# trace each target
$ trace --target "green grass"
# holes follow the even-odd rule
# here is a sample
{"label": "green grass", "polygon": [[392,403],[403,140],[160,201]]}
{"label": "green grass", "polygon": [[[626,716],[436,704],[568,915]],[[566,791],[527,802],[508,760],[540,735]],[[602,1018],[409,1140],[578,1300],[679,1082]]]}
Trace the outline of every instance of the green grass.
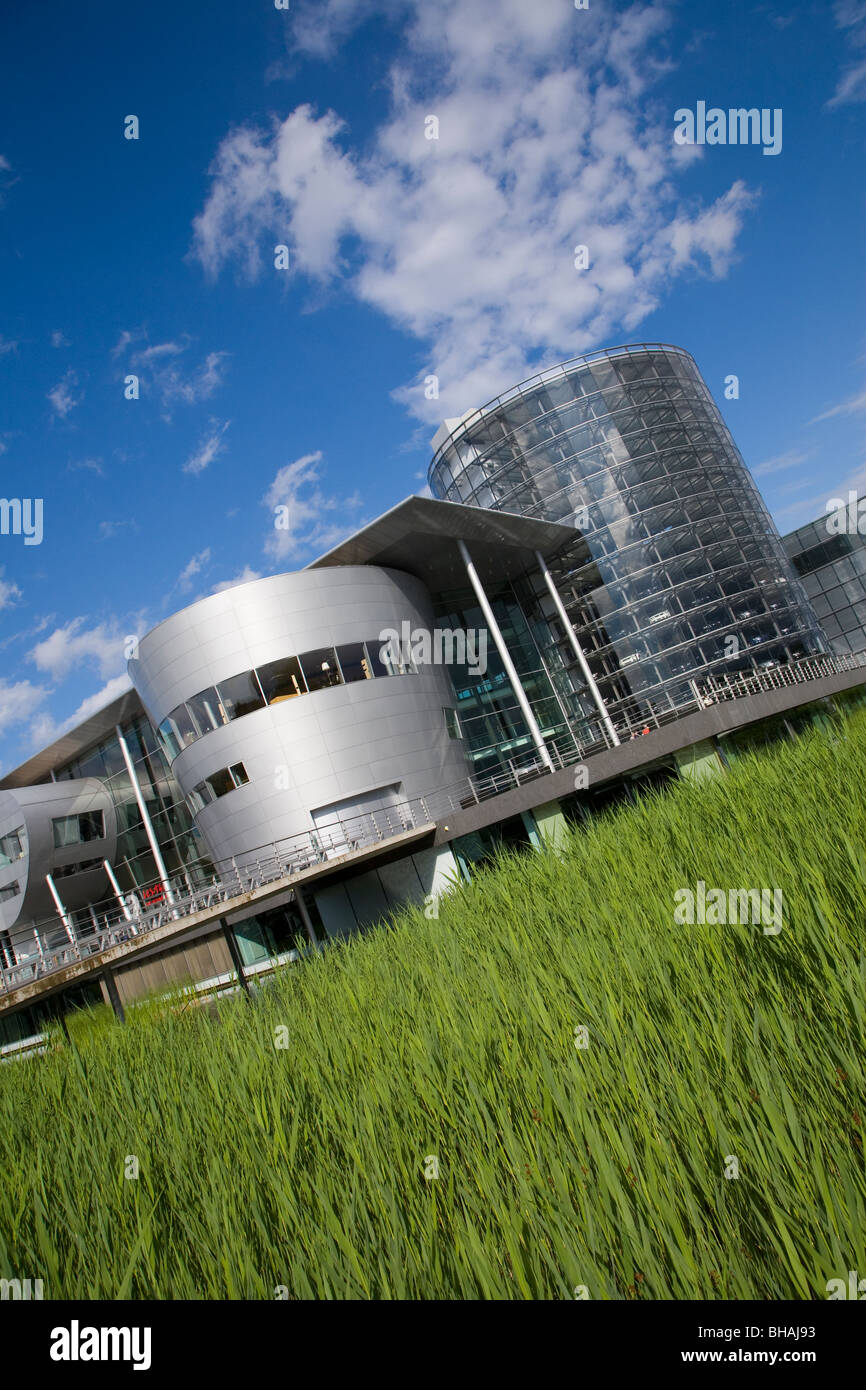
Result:
{"label": "green grass", "polygon": [[[570,839],[564,852],[506,857],[442,904],[438,920],[407,910],[396,922],[282,973],[251,1002],[238,998],[208,1013],[132,1011],[127,1026],[77,1027],[41,1058],[0,1068],[0,1276],[42,1277],[49,1298],[272,1298],[278,1285],[297,1298],[572,1298],[579,1284],[594,1298],[824,1298],[826,1281],[857,1268],[865,1276],[866,1186],[863,1143],[864,915],[866,900],[866,717],[856,714],[833,730],[742,758],[725,778],[675,788],[603,816]],[[754,926],[674,926],[674,892],[700,878],[710,885],[783,889],[785,925],[777,937]],[[139,1179],[123,1177],[127,1154],[139,1159]],[[424,1178],[428,1155],[438,1157],[439,1179]],[[724,1177],[729,1155],[739,1160],[739,1179]],[[589,1047],[575,1048],[575,1028],[587,1027]],[[278,1027],[288,1028],[288,1049],[273,1045]]]}

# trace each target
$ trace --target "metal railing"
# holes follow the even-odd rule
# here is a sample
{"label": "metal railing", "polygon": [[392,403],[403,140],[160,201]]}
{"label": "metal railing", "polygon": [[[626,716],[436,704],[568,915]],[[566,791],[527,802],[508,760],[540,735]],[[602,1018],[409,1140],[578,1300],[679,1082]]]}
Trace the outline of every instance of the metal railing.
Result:
{"label": "metal railing", "polygon": [[[302,871],[357,852],[408,831],[431,826],[452,812],[462,811],[551,772],[534,748],[508,760],[507,765],[485,774],[474,774],[424,796],[336,821],[331,825],[268,844],[216,864],[212,880],[194,887],[183,875],[170,881],[174,902],[163,901],[146,909],[134,894],[125,895],[125,912],[120,906],[94,911],[96,925],[71,941],[58,917],[3,934],[14,952],[15,963],[0,963],[0,984],[4,993],[197,912],[236,911],[241,898],[259,889],[291,878]],[[688,680],[661,699],[641,701],[639,695],[608,707],[620,741],[634,739],[713,704],[814,681],[836,674],[866,667],[865,652],[812,657],[762,670],[706,677],[702,682]],[[547,748],[555,771],[574,766],[613,746],[600,720],[586,720],[578,727],[569,726],[567,738],[547,737]],[[161,886],[155,881],[138,890]]]}

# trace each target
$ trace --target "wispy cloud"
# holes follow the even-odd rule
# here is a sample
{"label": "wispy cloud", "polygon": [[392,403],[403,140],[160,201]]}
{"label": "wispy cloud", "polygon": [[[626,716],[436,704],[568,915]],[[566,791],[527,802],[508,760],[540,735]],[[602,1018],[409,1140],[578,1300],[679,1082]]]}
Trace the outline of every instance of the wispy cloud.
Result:
{"label": "wispy cloud", "polygon": [[4,356],[18,350],[19,345],[19,341],[6,339],[0,334],[0,357]]}
{"label": "wispy cloud", "polygon": [[194,364],[190,362],[191,340],[187,337],[131,348],[146,339],[143,330],[124,330],[112,350],[112,358],[118,358],[128,354],[128,367],[141,378],[143,384],[154,391],[164,409],[168,410],[178,404],[194,406],[210,398],[222,385],[229,354],[224,351],[208,353],[202,361]]}
{"label": "wispy cloud", "polygon": [[64,375],[60,382],[47,393],[47,397],[56,416],[65,419],[81,402],[83,395],[76,395],[78,380],[75,372],[70,367]]}
{"label": "wispy cloud", "polygon": [[52,330],[50,337],[51,345],[56,349],[62,348],[71,346],[69,341],[61,330]]}
{"label": "wispy cloud", "polygon": [[272,528],[265,539],[264,553],[279,562],[304,551],[325,551],[343,539],[355,529],[360,522],[346,513],[357,513],[362,500],[357,492],[345,497],[327,493],[319,486],[322,455],[320,450],[298,458],[278,471],[262,500],[271,513]]}
{"label": "wispy cloud", "polygon": [[105,473],[102,465],[102,458],[87,457],[82,459],[70,461],[68,465],[68,471],[90,471],[101,477],[105,477]]}
{"label": "wispy cloud", "polygon": [[766,476],[784,470],[792,468],[807,461],[810,456],[809,452],[801,450],[792,450],[766,459],[751,469],[753,476],[757,477]]}
{"label": "wispy cloud", "polygon": [[221,423],[217,420],[211,420],[209,428],[197,448],[187,460],[183,466],[183,472],[197,475],[204,471],[224,449],[223,438],[231,422],[227,421]]}
{"label": "wispy cloud", "polygon": [[808,423],[813,424],[843,415],[853,414],[866,410],[866,389],[813,418]]}
{"label": "wispy cloud", "polygon": [[3,571],[0,571],[0,611],[13,606],[22,598],[22,592],[18,586],[13,582],[9,582],[2,579]]}
{"label": "wispy cloud", "polygon": [[262,574],[247,565],[244,569],[233,578],[225,581],[222,581],[213,586],[210,592],[214,594],[236,586],[245,583],[262,578]]}
{"label": "wispy cloud", "polygon": [[842,72],[833,95],[827,105],[832,107],[866,100],[866,4],[861,0],[836,0],[834,16],[837,27],[844,32],[847,44],[852,51],[852,58]]}
{"label": "wispy cloud", "polygon": [[191,558],[178,577],[176,586],[186,592],[191,588],[193,578],[201,572],[209,563],[211,556],[211,548],[207,548]]}

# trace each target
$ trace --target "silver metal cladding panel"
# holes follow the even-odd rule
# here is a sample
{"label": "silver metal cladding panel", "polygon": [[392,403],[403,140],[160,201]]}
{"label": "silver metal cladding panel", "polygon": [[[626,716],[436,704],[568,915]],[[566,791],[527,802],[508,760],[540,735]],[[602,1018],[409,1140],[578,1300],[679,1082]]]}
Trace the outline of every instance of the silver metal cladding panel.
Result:
{"label": "silver metal cladding panel", "polygon": [[[200,737],[176,757],[171,768],[185,794],[215,771],[242,761],[251,781],[206,806],[195,817],[212,857],[220,860],[312,829],[311,810],[388,785],[398,785],[401,798],[413,799],[435,787],[458,781],[468,773],[462,742],[448,737],[442,709],[456,702],[448,671],[440,666],[428,666],[411,675],[382,677],[329,688],[260,709]],[[378,639],[385,628],[433,628],[434,618],[428,593],[420,581],[399,571],[356,566],[282,575],[225,590],[175,615],[143,638],[129,673],[155,723],[202,689],[273,660],[319,648]]]}
{"label": "silver metal cladding panel", "polygon": [[[0,887],[17,881],[22,889],[20,894],[0,904],[0,928],[8,929],[17,923],[49,918],[56,910],[44,877],[67,865],[93,859],[99,860],[100,868],[62,879],[57,887],[65,906],[73,909],[111,893],[110,886],[101,863],[104,858],[112,860],[116,852],[117,826],[113,802],[107,790],[97,778],[66,780],[0,792],[0,838],[24,825],[27,839],[26,850],[22,859],[0,869]],[[54,845],[52,821],[57,818],[99,810],[104,814],[105,838],[58,848]]]}

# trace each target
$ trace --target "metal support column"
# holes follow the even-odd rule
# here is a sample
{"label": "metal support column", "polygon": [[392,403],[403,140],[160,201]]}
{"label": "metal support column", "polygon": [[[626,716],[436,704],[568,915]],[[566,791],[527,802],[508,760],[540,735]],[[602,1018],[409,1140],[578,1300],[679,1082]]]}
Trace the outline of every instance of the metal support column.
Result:
{"label": "metal support column", "polygon": [[106,872],[126,921],[132,922],[133,917],[127,905],[119,884],[110,862],[107,859],[103,861]]}
{"label": "metal support column", "polygon": [[76,945],[76,938],[72,929],[71,922],[58,893],[51,874],[46,874],[46,880],[57,911],[62,921],[71,944]]}
{"label": "metal support column", "polygon": [[464,541],[458,538],[457,543],[471,584],[524,718],[529,728],[534,744],[546,766],[553,772],[554,766],[516,669],[509,654],[500,628]]}
{"label": "metal support column", "polygon": [[102,982],[107,999],[120,1023],[125,1023],[125,1011],[117,987],[113,972],[107,965],[101,972]]}
{"label": "metal support column", "polygon": [[614,746],[619,746],[620,741],[572,625],[568,617],[563,603],[546,562],[541,553],[536,550],[536,558],[549,593],[552,599],[571,646],[579,663],[588,688],[597,707],[605,728]]}
{"label": "metal support column", "polygon": [[238,977],[238,981],[246,996],[250,994],[249,985],[244,971],[243,964],[236,941],[226,918],[221,918],[220,923],[234,969]]}
{"label": "metal support column", "polygon": [[299,913],[302,919],[304,926],[312,944],[317,947],[320,944],[314,930],[308,909],[303,897],[303,889],[299,887],[294,890],[294,899],[298,906]]}
{"label": "metal support column", "polygon": [[170,905],[175,905],[169,882],[167,872],[140,785],[128,747],[119,727],[116,725],[116,734],[131,782],[150,846],[157,868],[166,898]]}

